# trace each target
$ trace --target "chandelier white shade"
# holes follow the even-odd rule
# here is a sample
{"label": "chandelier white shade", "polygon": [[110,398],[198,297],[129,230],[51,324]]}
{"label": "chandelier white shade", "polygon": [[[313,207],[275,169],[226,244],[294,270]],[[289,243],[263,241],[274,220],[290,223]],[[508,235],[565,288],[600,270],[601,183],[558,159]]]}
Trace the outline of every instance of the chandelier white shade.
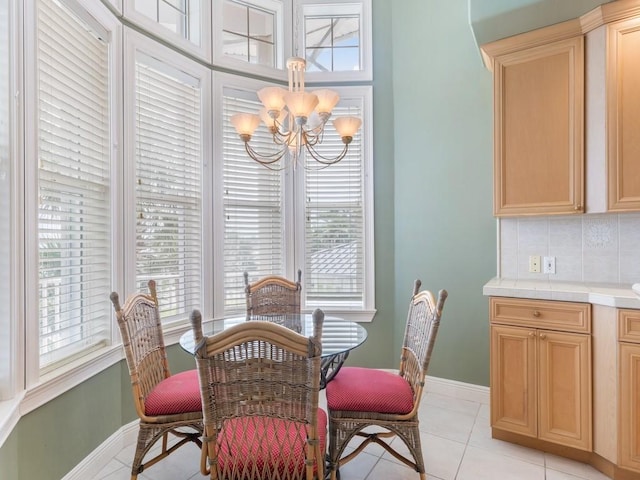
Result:
{"label": "chandelier white shade", "polygon": [[[244,143],[246,152],[252,159],[268,168],[278,170],[285,167],[284,163],[279,161],[290,151],[295,166],[304,151],[319,164],[315,168],[323,168],[338,162],[346,155],[349,145],[361,125],[361,119],[353,116],[338,116],[332,122],[345,147],[337,156],[329,158],[323,156],[314,148],[322,142],[325,127],[340,98],[336,92],[328,89],[319,89],[309,93],[304,90],[304,73],[306,66],[306,60],[293,56],[287,62],[289,88],[273,87],[266,87],[257,92],[258,97],[264,107],[258,114],[246,113],[237,113],[231,117],[231,123]],[[277,152],[263,155],[254,150],[250,144],[251,138],[261,121],[266,125],[272,135],[273,142],[281,147]],[[304,168],[313,168],[307,162]]]}

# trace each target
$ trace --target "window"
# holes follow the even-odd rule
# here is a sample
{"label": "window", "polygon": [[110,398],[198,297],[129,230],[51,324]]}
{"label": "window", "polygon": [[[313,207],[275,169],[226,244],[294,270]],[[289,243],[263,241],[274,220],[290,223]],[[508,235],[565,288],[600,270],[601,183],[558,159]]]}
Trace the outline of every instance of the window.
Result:
{"label": "window", "polygon": [[[373,284],[372,212],[371,201],[371,169],[370,128],[364,128],[354,137],[346,157],[336,164],[322,170],[288,166],[284,171],[269,170],[249,158],[229,121],[231,115],[238,112],[256,112],[261,105],[254,92],[261,87],[257,82],[243,81],[244,90],[230,75],[221,76],[223,115],[221,128],[222,148],[220,153],[224,170],[223,192],[218,196],[225,205],[219,223],[224,233],[224,240],[217,264],[224,265],[224,271],[219,280],[223,282],[224,314],[240,313],[245,307],[242,272],[249,271],[251,281],[272,273],[292,278],[299,267],[303,273],[303,309],[309,311],[316,307],[361,321],[371,320],[374,307]],[[342,98],[333,115],[356,115],[362,117],[365,125],[370,125],[371,105],[371,88],[338,88]],[[328,157],[335,157],[344,148],[341,140],[329,121],[319,152]],[[252,137],[251,143],[256,150],[266,154],[277,151],[265,126],[261,125]]]}
{"label": "window", "polygon": [[244,4],[231,0],[225,0],[223,14],[224,21],[223,30],[223,53],[228,56],[249,63],[255,63],[273,67],[275,63],[275,13]]}
{"label": "window", "polygon": [[[365,241],[364,231],[365,223],[364,187],[363,174],[365,165],[361,130],[354,137],[347,154],[340,162],[325,169],[304,171],[305,188],[304,217],[304,260],[305,266],[304,289],[307,307],[365,309],[364,259]],[[335,157],[342,149],[342,141],[332,125],[328,124],[323,143],[318,146],[319,153],[326,157]],[[363,116],[362,105],[348,107],[344,99],[334,111],[333,116],[346,115]]]}
{"label": "window", "polygon": [[[224,222],[224,312],[233,313],[245,309],[244,279],[242,273],[247,270],[252,282],[269,274],[285,275],[284,197],[283,172],[270,170],[256,163],[248,157],[229,119],[233,114],[241,112],[255,112],[261,104],[254,93],[225,87],[223,97],[223,169],[224,183],[223,188]],[[252,142],[260,151],[267,152],[276,150],[266,126],[262,125],[253,135]]]}
{"label": "window", "polygon": [[307,62],[307,67],[309,72],[355,71],[360,70],[360,44],[359,37],[360,29],[358,16],[342,16],[342,17],[320,15],[316,16],[305,16],[305,58]]}
{"label": "window", "polygon": [[41,369],[47,369],[105,344],[110,340],[111,236],[111,162],[109,56],[108,34],[97,25],[87,23],[62,5],[51,0],[38,1],[37,20],[37,54],[38,136],[37,142],[38,168],[39,354]]}
{"label": "window", "polygon": [[300,56],[304,56],[307,62],[308,81],[370,80],[372,76],[371,69],[371,61],[370,0],[364,0],[351,3],[332,3],[328,0],[301,0],[298,5],[296,23],[297,30],[296,35],[300,49]]}
{"label": "window", "polygon": [[210,31],[209,24],[211,12],[211,0],[124,0],[124,15],[134,23],[186,50],[206,60],[210,60]]}
{"label": "window", "polygon": [[238,70],[284,79],[284,61],[290,54],[290,22],[284,21],[291,16],[291,2],[280,0],[214,0],[213,28],[215,33],[214,44],[214,62],[219,65]]}
{"label": "window", "polygon": [[135,164],[134,178],[135,210],[135,291],[146,291],[148,280],[154,279],[157,283],[161,316],[164,323],[187,319],[192,309],[201,306],[203,270],[203,154],[204,144],[203,109],[208,97],[203,94],[203,86],[208,84],[207,76],[193,63],[196,73],[169,64],[166,57],[154,58],[143,49],[136,49],[134,67],[134,99],[129,102],[133,108],[131,112],[133,141],[130,160]]}

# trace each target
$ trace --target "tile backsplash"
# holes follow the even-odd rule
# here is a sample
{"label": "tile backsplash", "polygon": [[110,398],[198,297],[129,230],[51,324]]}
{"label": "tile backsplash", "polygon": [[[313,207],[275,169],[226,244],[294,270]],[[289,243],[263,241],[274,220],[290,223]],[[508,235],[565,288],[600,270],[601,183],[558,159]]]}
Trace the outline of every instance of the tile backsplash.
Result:
{"label": "tile backsplash", "polygon": [[[640,282],[640,213],[623,213],[619,214],[588,214],[572,216],[504,218],[499,219],[500,242],[499,261],[499,277],[504,278],[630,284]],[[529,273],[529,259],[530,255],[551,256],[556,257],[556,274]]]}

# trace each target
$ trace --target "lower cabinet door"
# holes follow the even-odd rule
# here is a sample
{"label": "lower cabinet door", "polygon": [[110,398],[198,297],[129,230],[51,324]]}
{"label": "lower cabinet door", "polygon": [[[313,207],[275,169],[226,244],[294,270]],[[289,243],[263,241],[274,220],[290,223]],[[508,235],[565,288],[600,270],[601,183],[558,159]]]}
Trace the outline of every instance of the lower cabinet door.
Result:
{"label": "lower cabinet door", "polygon": [[619,343],[620,366],[619,425],[620,455],[619,462],[620,466],[640,472],[640,344],[631,344]]}
{"label": "lower cabinet door", "polygon": [[592,441],[591,420],[592,416],[591,359],[591,339],[589,335],[538,330],[537,334],[538,354],[538,399],[539,403],[538,418],[538,438],[555,443],[589,451],[592,451]]}
{"label": "lower cabinet door", "polygon": [[537,409],[536,394],[536,330],[532,329],[499,325],[491,325],[490,373],[491,393],[491,426],[504,430],[529,436],[536,437]]}

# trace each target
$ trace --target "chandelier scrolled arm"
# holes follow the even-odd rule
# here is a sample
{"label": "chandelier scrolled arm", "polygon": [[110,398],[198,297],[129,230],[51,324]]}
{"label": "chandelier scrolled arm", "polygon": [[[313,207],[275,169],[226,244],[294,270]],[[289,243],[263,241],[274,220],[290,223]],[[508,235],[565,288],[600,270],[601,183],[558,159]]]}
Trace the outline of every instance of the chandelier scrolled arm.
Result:
{"label": "chandelier scrolled arm", "polygon": [[[338,94],[332,90],[322,89],[309,93],[304,90],[304,73],[307,62],[303,59],[294,57],[287,60],[289,86],[288,90],[278,87],[266,87],[256,93],[264,106],[259,115],[248,113],[237,113],[231,117],[231,121],[241,139],[250,158],[264,166],[273,170],[281,170],[287,166],[278,163],[289,151],[293,159],[292,164],[298,163],[301,155],[304,151],[320,165],[312,168],[306,161],[303,167],[312,169],[325,168],[338,162],[344,158],[355,134],[361,125],[361,121],[358,117],[348,116],[338,116],[333,121],[333,125],[340,136],[344,145],[343,149],[336,157],[328,158],[318,153],[316,146],[323,142],[326,125],[331,116],[331,112],[339,100]],[[273,143],[281,148],[276,152],[269,154],[260,154],[250,144],[251,138],[261,121],[265,124],[272,136]],[[313,125],[309,126],[308,121],[314,112],[314,118],[320,119]]]}

